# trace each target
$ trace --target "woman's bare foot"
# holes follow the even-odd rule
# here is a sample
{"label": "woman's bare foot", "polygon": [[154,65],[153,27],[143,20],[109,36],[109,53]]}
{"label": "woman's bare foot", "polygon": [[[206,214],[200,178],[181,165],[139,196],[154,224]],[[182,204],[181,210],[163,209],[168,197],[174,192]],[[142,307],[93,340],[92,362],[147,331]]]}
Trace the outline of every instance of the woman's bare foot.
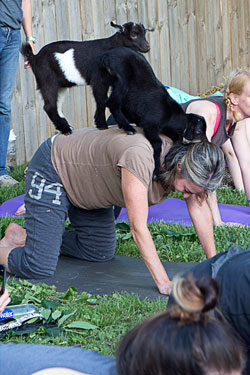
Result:
{"label": "woman's bare foot", "polygon": [[25,204],[22,204],[17,210],[15,213],[16,216],[21,216],[25,214],[26,210],[25,208]]}
{"label": "woman's bare foot", "polygon": [[0,247],[8,248],[9,247],[16,247],[23,246],[25,245],[26,235],[26,230],[19,225],[15,223],[11,223],[7,228],[5,234],[5,236],[1,239],[0,243]]}

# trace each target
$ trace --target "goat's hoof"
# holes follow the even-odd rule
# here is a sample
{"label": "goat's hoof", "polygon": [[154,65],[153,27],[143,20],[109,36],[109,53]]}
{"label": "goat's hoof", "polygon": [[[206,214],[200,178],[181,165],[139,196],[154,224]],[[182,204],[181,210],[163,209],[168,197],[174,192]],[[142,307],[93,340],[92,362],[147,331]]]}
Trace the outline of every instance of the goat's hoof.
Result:
{"label": "goat's hoof", "polygon": [[108,126],[101,126],[103,127],[98,127],[99,130],[104,130],[108,129]]}
{"label": "goat's hoof", "polygon": [[60,130],[61,132],[61,134],[66,135],[66,136],[72,134],[72,129],[74,128],[70,127],[67,127],[69,128],[65,128]]}
{"label": "goat's hoof", "polygon": [[62,132],[63,135],[67,136],[71,134],[72,134],[72,130],[70,128],[70,130],[66,132]]}

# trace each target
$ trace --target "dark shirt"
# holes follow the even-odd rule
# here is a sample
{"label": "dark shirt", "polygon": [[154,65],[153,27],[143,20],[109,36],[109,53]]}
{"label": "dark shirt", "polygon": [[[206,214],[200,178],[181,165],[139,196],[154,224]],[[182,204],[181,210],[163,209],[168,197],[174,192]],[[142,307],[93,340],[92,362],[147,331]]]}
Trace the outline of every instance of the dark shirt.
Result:
{"label": "dark shirt", "polygon": [[[250,244],[246,250],[239,248],[231,247],[228,251],[217,255],[193,267],[190,271],[194,276],[197,279],[205,275],[210,275],[215,278],[216,278],[219,283],[219,297],[217,307],[229,323],[236,331],[242,339],[246,347],[248,363],[244,375],[250,375]],[[168,307],[175,303],[173,298],[171,295],[169,299]],[[228,256],[231,251],[236,252],[230,256]],[[216,317],[220,317],[215,312]]]}
{"label": "dark shirt", "polygon": [[9,27],[13,29],[17,30],[21,28],[23,14],[22,9],[22,0],[0,0],[0,27]]}

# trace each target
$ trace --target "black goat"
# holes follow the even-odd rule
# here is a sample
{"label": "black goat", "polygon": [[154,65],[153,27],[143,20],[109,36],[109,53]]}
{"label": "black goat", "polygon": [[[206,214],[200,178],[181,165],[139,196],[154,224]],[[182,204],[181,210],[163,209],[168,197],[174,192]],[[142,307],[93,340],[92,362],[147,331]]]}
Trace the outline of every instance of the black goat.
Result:
{"label": "black goat", "polygon": [[[129,124],[133,123],[143,128],[145,136],[149,140],[153,147],[154,152],[155,168],[153,178],[158,178],[160,167],[160,155],[162,142],[159,134],[162,133],[170,137],[174,142],[178,141],[191,142],[189,141],[207,140],[206,133],[206,123],[204,118],[195,114],[186,114],[180,105],[169,95],[164,86],[156,77],[150,65],[144,56],[127,48],[118,48],[110,51],[101,56],[96,67],[96,72],[92,77],[90,82],[97,105],[95,116],[95,121],[98,128],[103,129],[107,128],[105,113],[105,107],[109,108],[116,121],[120,128],[124,129],[129,134],[134,134],[137,130]],[[108,99],[107,95],[108,90],[111,85],[112,92]]]}
{"label": "black goat", "polygon": [[120,29],[115,34],[107,38],[79,42],[75,41],[60,41],[51,43],[43,47],[38,54],[34,55],[30,46],[28,43],[22,45],[21,52],[27,59],[35,76],[37,83],[37,87],[40,91],[44,100],[44,109],[55,126],[59,130],[64,134],[68,134],[72,132],[71,128],[62,113],[62,106],[64,95],[66,88],[78,85],[88,85],[92,78],[92,67],[97,56],[108,50],[119,47],[126,47],[144,53],[148,52],[150,48],[149,44],[145,38],[146,31],[154,31],[145,28],[142,24],[136,24],[132,22],[128,22],[121,26],[111,22],[111,26]]}

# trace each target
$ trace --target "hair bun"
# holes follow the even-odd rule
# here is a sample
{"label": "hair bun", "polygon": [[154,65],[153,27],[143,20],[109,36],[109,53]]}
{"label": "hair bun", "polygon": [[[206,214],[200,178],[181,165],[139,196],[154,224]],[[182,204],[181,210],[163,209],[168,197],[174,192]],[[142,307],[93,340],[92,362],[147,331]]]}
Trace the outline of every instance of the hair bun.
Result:
{"label": "hair bun", "polygon": [[178,277],[174,278],[173,283],[173,295],[177,303],[183,312],[194,313],[201,313],[206,312],[214,308],[217,302],[219,290],[217,282],[209,276],[205,276],[200,279],[196,281],[191,274],[186,278],[182,278]]}
{"label": "hair bun", "polygon": [[203,313],[212,309],[216,306],[219,293],[219,289],[218,282],[214,279],[209,276],[205,276],[195,282],[197,286],[200,290],[204,298],[204,306],[202,310]]}

